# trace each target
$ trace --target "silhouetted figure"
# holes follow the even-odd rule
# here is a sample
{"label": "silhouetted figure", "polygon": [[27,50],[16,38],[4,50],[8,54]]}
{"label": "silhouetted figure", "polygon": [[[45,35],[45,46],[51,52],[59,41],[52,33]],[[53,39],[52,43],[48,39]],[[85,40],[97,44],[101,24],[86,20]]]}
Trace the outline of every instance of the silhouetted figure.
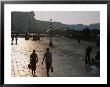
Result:
{"label": "silhouetted figure", "polygon": [[[35,50],[33,50],[33,52],[30,56],[30,61],[32,73],[33,76],[35,76],[36,64],[38,61],[38,57],[36,53],[35,54]],[[33,74],[33,72],[34,72],[34,73]]]}
{"label": "silhouetted figure", "polygon": [[17,42],[18,38],[17,37],[18,35],[16,33],[15,37],[16,43],[17,46]]}
{"label": "silhouetted figure", "polygon": [[53,47],[53,44],[51,40],[50,39],[49,47]]}
{"label": "silhouetted figure", "polygon": [[40,35],[38,33],[37,38],[37,40],[40,40]]}
{"label": "silhouetted figure", "polygon": [[51,67],[52,69],[52,54],[49,50],[49,48],[47,48],[46,50],[46,54],[45,52],[44,57],[42,63],[42,65],[44,60],[45,60],[47,72],[47,76],[49,77],[49,71]]}
{"label": "silhouetted figure", "polygon": [[86,50],[85,55],[86,55],[85,59],[85,63],[89,63],[90,65],[90,54],[92,51],[92,46],[89,46]]}
{"label": "silhouetted figure", "polygon": [[11,35],[12,41],[12,43],[13,45],[14,35]]}
{"label": "silhouetted figure", "polygon": [[25,35],[25,40],[29,40],[29,34],[27,32]]}
{"label": "silhouetted figure", "polygon": [[35,34],[37,33],[33,34],[33,40],[37,40],[37,35]]}

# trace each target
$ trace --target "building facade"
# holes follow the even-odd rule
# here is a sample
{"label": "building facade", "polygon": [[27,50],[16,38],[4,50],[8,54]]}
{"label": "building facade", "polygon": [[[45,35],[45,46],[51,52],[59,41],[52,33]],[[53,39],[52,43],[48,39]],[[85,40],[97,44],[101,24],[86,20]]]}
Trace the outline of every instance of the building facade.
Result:
{"label": "building facade", "polygon": [[33,11],[31,12],[11,12],[11,31],[19,32],[23,33],[24,32],[32,32],[33,28],[36,28],[34,26],[35,24],[35,20],[34,15],[35,15]]}

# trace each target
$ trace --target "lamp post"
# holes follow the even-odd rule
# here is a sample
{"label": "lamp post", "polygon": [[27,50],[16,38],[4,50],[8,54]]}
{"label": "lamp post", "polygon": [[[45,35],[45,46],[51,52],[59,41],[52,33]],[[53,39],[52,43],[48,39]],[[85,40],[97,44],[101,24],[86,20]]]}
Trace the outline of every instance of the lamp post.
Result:
{"label": "lamp post", "polygon": [[52,38],[52,19],[50,19],[49,29],[50,27],[49,31],[50,37],[49,47],[53,47]]}

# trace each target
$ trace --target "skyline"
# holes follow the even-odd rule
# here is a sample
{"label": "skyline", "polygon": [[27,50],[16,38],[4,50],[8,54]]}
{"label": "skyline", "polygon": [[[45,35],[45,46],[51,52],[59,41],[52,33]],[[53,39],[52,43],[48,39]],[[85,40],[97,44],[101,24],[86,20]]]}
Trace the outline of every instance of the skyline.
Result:
{"label": "skyline", "polygon": [[53,22],[60,22],[64,24],[81,24],[88,25],[96,23],[100,23],[100,12],[98,11],[34,11],[35,15],[35,19],[38,20],[45,21],[49,21],[51,18]]}

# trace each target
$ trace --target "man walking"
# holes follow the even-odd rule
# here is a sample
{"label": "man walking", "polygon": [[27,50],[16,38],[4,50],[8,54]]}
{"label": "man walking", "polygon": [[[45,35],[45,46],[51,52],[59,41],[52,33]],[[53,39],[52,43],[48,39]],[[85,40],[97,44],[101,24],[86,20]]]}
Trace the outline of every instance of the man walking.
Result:
{"label": "man walking", "polygon": [[90,64],[90,53],[92,53],[92,46],[90,46],[86,49],[85,56],[86,56],[85,59],[85,64],[88,63]]}
{"label": "man walking", "polygon": [[47,48],[45,54],[44,52],[44,57],[42,63],[43,64],[44,59],[46,64],[47,75],[49,78],[49,71],[51,67],[52,69],[52,54],[49,50],[49,48]]}

